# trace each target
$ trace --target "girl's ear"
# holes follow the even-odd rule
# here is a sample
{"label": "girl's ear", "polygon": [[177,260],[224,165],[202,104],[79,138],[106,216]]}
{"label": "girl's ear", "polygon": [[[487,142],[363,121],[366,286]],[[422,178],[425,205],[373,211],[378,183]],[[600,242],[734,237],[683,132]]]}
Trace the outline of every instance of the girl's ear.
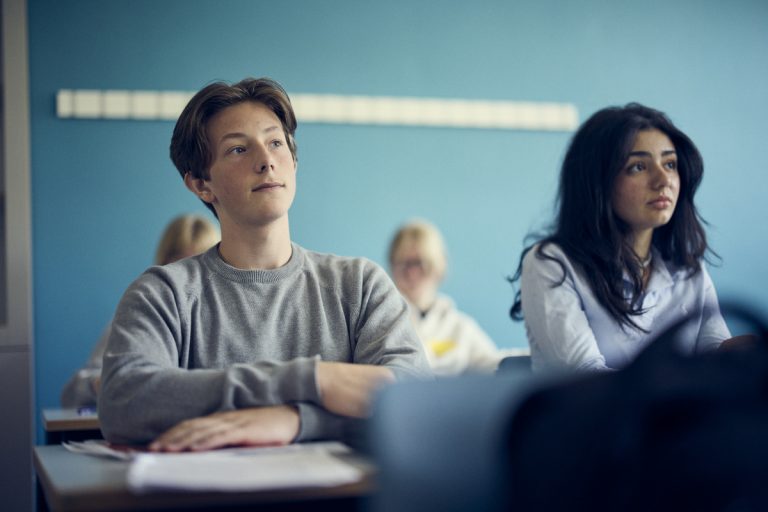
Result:
{"label": "girl's ear", "polygon": [[210,204],[214,202],[215,197],[206,180],[200,178],[196,178],[188,171],[184,176],[184,182],[187,188],[199,198],[206,203]]}

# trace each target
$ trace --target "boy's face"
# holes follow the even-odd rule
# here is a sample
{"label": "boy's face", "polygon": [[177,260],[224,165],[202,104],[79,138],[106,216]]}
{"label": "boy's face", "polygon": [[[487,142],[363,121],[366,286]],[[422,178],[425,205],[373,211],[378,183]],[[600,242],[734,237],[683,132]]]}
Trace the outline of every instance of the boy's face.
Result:
{"label": "boy's face", "polygon": [[213,117],[208,124],[208,135],[212,158],[208,181],[196,180],[193,190],[202,200],[213,205],[223,228],[230,223],[241,226],[265,226],[287,215],[295,195],[295,181],[296,163],[289,148],[280,120],[271,110],[261,103],[245,102],[224,109]]}

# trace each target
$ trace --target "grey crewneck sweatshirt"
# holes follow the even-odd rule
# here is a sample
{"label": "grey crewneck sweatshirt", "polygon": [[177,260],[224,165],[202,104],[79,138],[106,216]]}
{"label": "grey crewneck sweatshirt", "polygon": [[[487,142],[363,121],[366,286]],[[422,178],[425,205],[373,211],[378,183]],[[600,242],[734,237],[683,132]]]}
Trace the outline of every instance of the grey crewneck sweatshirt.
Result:
{"label": "grey crewneck sweatshirt", "polygon": [[370,260],[310,252],[293,243],[291,258],[287,264],[275,270],[240,270],[223,262],[216,246],[205,253],[164,266],[152,266],[129,287],[117,308],[105,354],[98,409],[102,430],[108,440],[118,443],[147,443],[181,421],[220,411],[291,403],[299,408],[301,425],[297,441],[341,438],[346,418],[327,412],[321,405],[315,376],[316,360],[383,365],[392,369],[398,379],[429,376],[428,362],[409,320],[407,306],[386,273]]}

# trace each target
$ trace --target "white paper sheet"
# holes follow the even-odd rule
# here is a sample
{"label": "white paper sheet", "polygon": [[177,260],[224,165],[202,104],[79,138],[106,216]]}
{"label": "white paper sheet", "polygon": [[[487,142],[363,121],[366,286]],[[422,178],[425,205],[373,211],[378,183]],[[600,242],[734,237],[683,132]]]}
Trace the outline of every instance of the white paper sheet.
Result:
{"label": "white paper sheet", "polygon": [[134,450],[123,448],[117,449],[104,440],[87,440],[82,442],[74,441],[66,441],[62,443],[63,447],[71,452],[116,459],[121,460],[132,460],[138,452]]}
{"label": "white paper sheet", "polygon": [[206,452],[169,454],[159,453],[143,453],[135,456],[128,473],[128,485],[134,491],[138,492],[156,489],[220,490],[238,491],[331,486],[355,482],[361,479],[363,474],[360,469],[332,455],[346,452],[350,449],[343,444],[334,442],[297,444],[281,447],[226,449]]}

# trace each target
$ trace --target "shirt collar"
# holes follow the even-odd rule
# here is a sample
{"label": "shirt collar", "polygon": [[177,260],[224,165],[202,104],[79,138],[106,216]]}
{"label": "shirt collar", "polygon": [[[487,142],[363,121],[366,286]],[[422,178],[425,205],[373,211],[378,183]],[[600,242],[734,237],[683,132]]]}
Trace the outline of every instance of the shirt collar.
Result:
{"label": "shirt collar", "polygon": [[[647,285],[644,291],[644,296],[653,292],[665,289],[673,286],[675,281],[668,267],[668,263],[662,258],[661,253],[652,245],[651,250],[652,254],[651,271],[650,277]],[[628,290],[631,288],[631,281],[625,271],[624,275],[625,289]]]}
{"label": "shirt collar", "polygon": [[645,291],[646,294],[663,289],[668,288],[674,285],[674,279],[668,268],[668,263],[664,261],[659,251],[654,247],[651,248],[653,257],[651,265],[652,265],[651,273],[649,281]]}

